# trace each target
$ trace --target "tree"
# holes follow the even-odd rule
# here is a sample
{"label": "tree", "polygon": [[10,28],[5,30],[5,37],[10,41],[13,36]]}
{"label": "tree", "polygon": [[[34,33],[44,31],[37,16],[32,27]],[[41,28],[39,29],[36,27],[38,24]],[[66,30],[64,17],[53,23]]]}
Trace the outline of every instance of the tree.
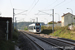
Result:
{"label": "tree", "polygon": [[[53,21],[49,22],[47,23],[49,24],[53,24]],[[57,24],[55,21],[54,24]]]}

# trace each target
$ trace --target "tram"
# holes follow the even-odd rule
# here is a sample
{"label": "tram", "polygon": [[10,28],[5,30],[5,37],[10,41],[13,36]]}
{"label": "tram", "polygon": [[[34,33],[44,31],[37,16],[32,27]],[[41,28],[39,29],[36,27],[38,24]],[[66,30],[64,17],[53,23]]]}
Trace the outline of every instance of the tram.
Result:
{"label": "tram", "polygon": [[28,27],[28,29],[30,32],[39,33],[41,32],[41,23],[32,23],[34,24],[30,24]]}

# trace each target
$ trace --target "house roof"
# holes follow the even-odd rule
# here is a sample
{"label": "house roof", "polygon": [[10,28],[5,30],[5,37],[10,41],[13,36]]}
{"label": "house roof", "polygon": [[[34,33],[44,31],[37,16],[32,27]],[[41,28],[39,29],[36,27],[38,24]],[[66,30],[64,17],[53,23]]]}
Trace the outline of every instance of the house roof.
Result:
{"label": "house roof", "polygon": [[62,17],[66,16],[67,14],[74,15],[72,14],[68,12],[68,13],[62,15]]}
{"label": "house roof", "polygon": [[59,23],[61,23],[61,21],[56,22]]}

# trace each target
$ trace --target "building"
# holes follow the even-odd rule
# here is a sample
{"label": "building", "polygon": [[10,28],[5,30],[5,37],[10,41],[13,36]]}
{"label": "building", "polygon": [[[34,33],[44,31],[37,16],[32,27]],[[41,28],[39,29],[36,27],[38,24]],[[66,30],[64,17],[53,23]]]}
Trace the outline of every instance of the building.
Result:
{"label": "building", "polygon": [[60,18],[62,19],[61,22],[61,26],[66,26],[70,24],[75,23],[75,15],[74,15],[70,13],[65,13],[67,14],[62,14],[64,15]]}
{"label": "building", "polygon": [[[8,40],[9,39],[13,38],[12,37],[12,18],[10,17],[0,17],[0,28],[5,34],[6,36],[7,32],[8,32]],[[7,30],[7,20],[8,22],[8,31]],[[0,34],[2,34],[1,32]]]}

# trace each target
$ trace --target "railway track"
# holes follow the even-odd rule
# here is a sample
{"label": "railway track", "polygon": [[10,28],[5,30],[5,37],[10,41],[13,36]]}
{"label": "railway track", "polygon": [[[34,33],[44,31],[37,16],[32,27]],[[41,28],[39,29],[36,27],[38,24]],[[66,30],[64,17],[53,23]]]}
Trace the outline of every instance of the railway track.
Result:
{"label": "railway track", "polygon": [[[47,35],[47,37],[46,34],[42,34],[44,35],[41,37],[45,37],[46,35],[46,38],[52,38],[56,40],[62,41],[63,43],[63,41],[66,42],[67,42],[75,46],[75,40],[68,39],[56,37],[51,36]],[[38,36],[40,36],[39,34]],[[35,35],[36,35],[36,34],[35,33]]]}
{"label": "railway track", "polygon": [[[63,48],[59,48],[59,46],[49,42],[49,41],[44,40],[34,35],[30,34],[26,32],[22,32],[25,34],[26,34],[26,36],[31,36],[36,38],[37,39],[38,39],[51,46],[52,49],[43,49],[46,50],[63,50]],[[35,41],[37,40],[32,40]],[[41,47],[43,48],[42,45]],[[31,37],[27,37],[29,38]],[[38,43],[38,45],[39,45],[39,44]],[[48,48],[48,47],[47,46],[47,48]]]}
{"label": "railway track", "polygon": [[[38,45],[42,48],[44,49],[42,50],[60,50],[62,49],[55,48],[54,49],[52,44],[48,44],[48,43],[44,41],[39,38],[35,37],[34,36],[29,34],[25,32],[23,32],[25,35]],[[55,45],[54,44],[54,46],[55,46]]]}
{"label": "railway track", "polygon": [[[19,30],[20,34],[20,38],[22,39],[18,40],[22,42],[21,43],[19,46],[21,50],[44,50],[44,49],[32,40],[26,35],[22,32],[20,31]],[[23,47],[20,47],[21,46]]]}
{"label": "railway track", "polygon": [[58,38],[60,39],[68,41],[75,43],[75,40],[68,39],[62,38]]}
{"label": "railway track", "polygon": [[[75,45],[74,44],[67,41],[65,42],[64,40],[61,39],[61,40],[59,40],[55,38],[47,38],[47,39],[44,38],[39,36],[39,37],[34,35],[34,34],[33,35],[28,33],[30,35],[35,37],[53,46],[54,46],[60,49],[60,50],[75,50],[74,46],[75,47]],[[55,42],[52,42],[50,40],[51,39],[52,41],[56,41],[57,43],[59,43],[59,44],[57,44]],[[27,32],[25,32],[26,34]],[[60,45],[60,44],[62,44]],[[62,46],[64,46],[62,47]],[[65,47],[65,46],[67,46]],[[39,38],[40,37],[40,38]]]}
{"label": "railway track", "polygon": [[[55,37],[47,36],[44,34],[43,33],[42,37],[46,37],[45,36],[50,39],[56,40],[62,42],[73,45],[74,47],[75,45],[75,41],[73,40],[62,38]],[[37,34],[39,36],[41,35],[39,35]],[[36,35],[36,34],[35,34],[35,35]]]}

